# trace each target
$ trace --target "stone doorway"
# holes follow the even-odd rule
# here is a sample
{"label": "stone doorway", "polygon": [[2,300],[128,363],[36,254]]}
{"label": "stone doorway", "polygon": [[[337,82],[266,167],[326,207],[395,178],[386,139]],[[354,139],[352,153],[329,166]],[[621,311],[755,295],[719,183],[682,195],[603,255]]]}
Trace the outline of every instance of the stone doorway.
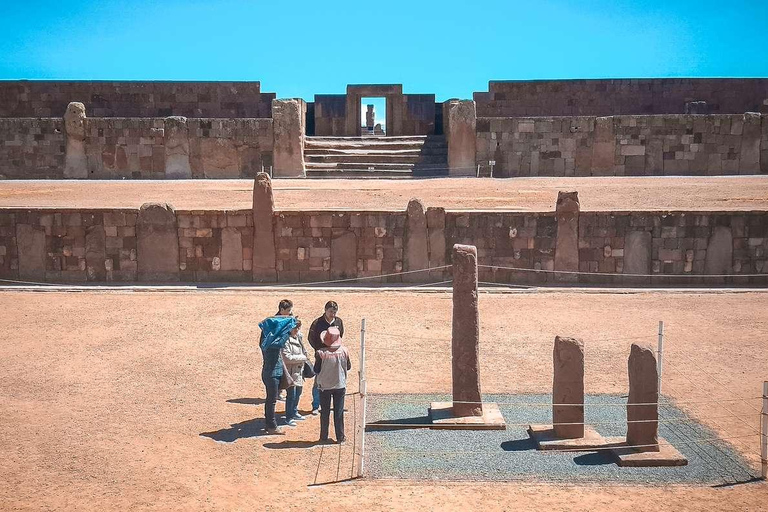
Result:
{"label": "stone doorway", "polygon": [[365,137],[368,136],[383,136],[387,134],[387,118],[386,114],[387,110],[387,101],[386,97],[362,97],[360,100],[360,111],[361,115],[360,124],[361,135]]}

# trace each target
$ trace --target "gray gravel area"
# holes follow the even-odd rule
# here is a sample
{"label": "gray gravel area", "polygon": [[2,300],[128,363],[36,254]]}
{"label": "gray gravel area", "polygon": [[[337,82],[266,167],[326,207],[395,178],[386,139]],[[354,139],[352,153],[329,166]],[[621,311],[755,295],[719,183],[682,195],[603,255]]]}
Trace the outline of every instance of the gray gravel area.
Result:
{"label": "gray gravel area", "polygon": [[[715,485],[745,482],[755,478],[755,472],[747,463],[725,440],[701,442],[696,440],[717,438],[716,433],[690,417],[673,404],[660,407],[660,418],[680,420],[659,425],[660,435],[673,445],[688,458],[688,466],[659,468],[622,468],[615,463],[609,452],[544,452],[536,450],[524,427],[509,424],[551,423],[551,408],[525,405],[551,403],[551,395],[524,395],[485,395],[484,401],[497,401],[508,425],[506,430],[478,431],[411,429],[370,430],[365,435],[366,476],[374,478],[462,480],[500,480],[559,481],[572,483],[661,484],[702,484]],[[367,422],[383,421],[420,424],[429,423],[427,412],[430,401],[450,401],[448,395],[368,395]],[[623,436],[626,432],[625,398],[617,395],[590,395],[584,400],[588,404],[585,409],[586,423],[593,425],[603,436]]]}

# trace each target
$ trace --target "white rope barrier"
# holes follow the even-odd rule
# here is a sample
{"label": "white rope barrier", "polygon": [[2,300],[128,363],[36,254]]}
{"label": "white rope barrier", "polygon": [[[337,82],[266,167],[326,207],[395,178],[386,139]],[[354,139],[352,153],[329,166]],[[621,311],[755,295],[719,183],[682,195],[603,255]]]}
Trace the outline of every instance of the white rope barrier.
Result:
{"label": "white rope barrier", "polygon": [[483,265],[477,264],[478,268],[489,268],[493,269],[515,271],[519,272],[540,273],[572,275],[597,276],[625,277],[660,278],[658,277],[669,278],[708,278],[761,277],[768,278],[768,273],[750,274],[649,274],[627,273],[591,272],[556,270],[537,269],[510,267],[495,265]]}
{"label": "white rope barrier", "polygon": [[[500,405],[512,405],[530,407],[570,407],[593,406],[612,407],[645,406],[662,405],[675,407],[679,405],[697,405],[725,402],[736,402],[754,400],[761,400],[762,396],[757,397],[748,397],[718,400],[692,401],[676,401],[637,403],[607,403],[585,402],[584,404],[539,402],[503,402],[495,401],[491,402]],[[401,398],[395,395],[387,395],[375,394],[368,396],[374,400],[385,400],[396,401],[406,403],[430,403],[434,401],[432,398],[414,399]],[[448,399],[444,400],[456,403],[476,404],[491,403],[482,401],[458,401]],[[396,382],[404,382],[425,383],[427,382],[401,381],[393,381]],[[387,380],[368,379],[383,382],[391,382]]]}

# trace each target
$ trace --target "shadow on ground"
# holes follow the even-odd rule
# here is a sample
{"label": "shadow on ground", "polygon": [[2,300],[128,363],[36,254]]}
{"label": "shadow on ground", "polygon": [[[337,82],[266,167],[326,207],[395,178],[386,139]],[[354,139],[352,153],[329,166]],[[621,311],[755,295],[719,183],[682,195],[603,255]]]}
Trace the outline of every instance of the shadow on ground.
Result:
{"label": "shadow on ground", "polygon": [[229,399],[225,402],[230,403],[242,404],[253,405],[261,405],[265,403],[265,399],[261,398],[236,398],[232,399]]}
{"label": "shadow on ground", "polygon": [[202,437],[207,437],[216,441],[229,443],[234,442],[239,439],[255,437],[260,437],[270,435],[265,432],[265,422],[263,418],[256,418],[248,421],[232,424],[230,427],[211,432],[207,432],[199,434]]}

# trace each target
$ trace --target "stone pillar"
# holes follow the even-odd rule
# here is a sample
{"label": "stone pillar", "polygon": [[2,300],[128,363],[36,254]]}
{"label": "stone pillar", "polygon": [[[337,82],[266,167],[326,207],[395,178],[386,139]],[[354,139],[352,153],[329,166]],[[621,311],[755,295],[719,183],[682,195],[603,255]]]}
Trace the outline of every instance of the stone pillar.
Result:
{"label": "stone pillar", "polygon": [[[445,208],[439,208],[429,207],[426,212],[426,218],[428,233],[429,266],[432,268],[444,266],[446,261],[445,212]],[[445,273],[445,268],[438,270],[432,270],[429,274],[432,279],[444,277]]]}
{"label": "stone pillar", "polygon": [[744,120],[740,155],[739,166],[739,174],[760,174],[760,163],[761,141],[762,132],[761,127],[761,115],[758,113],[744,113]]}
{"label": "stone pillar", "polygon": [[443,103],[444,132],[446,137],[448,148],[448,164],[450,176],[476,176],[476,106],[473,100],[460,100],[452,99]]}
{"label": "stone pillar", "polygon": [[[584,354],[583,343],[580,339],[556,336],[553,353],[553,425],[555,436],[559,438],[579,438],[584,437]],[[558,425],[558,423],[579,423],[574,425]],[[575,404],[572,406],[558,406],[554,404]]]}
{"label": "stone pillar", "polygon": [[[648,445],[658,444],[658,379],[656,354],[652,347],[642,347],[636,344],[632,344],[628,363],[629,385],[629,396],[627,404],[627,432],[626,441],[629,446]],[[659,451],[659,446],[638,448],[641,451]],[[633,406],[633,404],[655,404],[653,405],[641,405]]]}
{"label": "stone pillar", "polygon": [[343,279],[356,277],[358,272],[357,262],[358,260],[358,250],[357,237],[353,231],[347,231],[331,240],[330,263],[330,275],[331,279]]}
{"label": "stone pillar", "polygon": [[597,117],[595,120],[595,126],[592,159],[592,174],[601,176],[614,175],[615,147],[615,141],[613,117]]}
{"label": "stone pillar", "polygon": [[138,216],[136,225],[137,245],[137,272],[139,281],[154,281],[158,282],[173,281],[179,281],[179,254],[177,221],[174,207],[167,203],[146,203],[141,206]]}
{"label": "stone pillar", "polygon": [[226,227],[221,230],[221,243],[220,270],[225,271],[243,271],[243,258],[242,235],[238,228],[234,227]]}
{"label": "stone pillar", "polygon": [[[453,248],[453,289],[452,344],[452,391],[454,403],[453,407],[454,416],[482,416],[481,394],[479,374],[479,328],[477,249],[473,246],[455,244]],[[475,402],[473,403],[455,403],[456,402]]]}
{"label": "stone pillar", "polygon": [[[577,192],[561,192],[558,195],[556,206],[557,232],[554,263],[554,270],[571,271],[579,271],[579,237],[578,233],[580,206]],[[555,280],[559,282],[578,282],[578,274],[555,274]]]}
{"label": "stone pillar", "polygon": [[84,104],[79,102],[72,102],[68,104],[64,117],[64,121],[66,136],[66,148],[65,159],[64,178],[88,178],[87,160],[85,148],[85,126],[86,114]]}
{"label": "stone pillar", "polygon": [[277,281],[276,262],[276,252],[274,228],[274,201],[271,180],[268,174],[262,172],[257,175],[254,182],[252,211],[253,215],[254,234],[253,241],[253,261],[252,270],[254,282],[269,283]]}
{"label": "stone pillar", "polygon": [[16,224],[16,243],[18,255],[18,266],[19,278],[23,280],[42,281],[45,279],[46,269],[46,235],[44,230],[35,226],[27,224]]}
{"label": "stone pillar", "polygon": [[191,178],[190,152],[187,121],[185,117],[177,116],[167,117],[164,121],[165,170],[165,178],[174,179],[186,179]]}
{"label": "stone pillar", "polygon": [[273,132],[274,137],[273,154],[273,177],[304,177],[305,173],[303,153],[304,145],[304,126],[302,101],[298,99],[274,100],[272,104]]}
{"label": "stone pillar", "polygon": [[87,228],[85,240],[85,248],[86,274],[88,281],[106,281],[107,276],[106,269],[106,237],[104,225],[95,225]]}
{"label": "stone pillar", "polygon": [[[408,202],[404,246],[404,270],[408,271],[428,268],[429,264],[429,260],[427,230],[427,220],[424,206],[420,200],[416,199],[412,199]],[[419,273],[403,274],[402,279],[404,283],[410,283],[427,282],[429,277],[429,272],[417,272]]]}
{"label": "stone pillar", "polygon": [[[627,233],[625,237],[623,274],[640,274],[651,275],[652,249],[652,236],[651,232],[634,230]],[[626,284],[634,284],[647,283],[650,281],[650,277],[626,277],[622,282]]]}
{"label": "stone pillar", "polygon": [[762,130],[761,143],[760,170],[762,174],[768,174],[768,116],[764,115],[761,115],[761,132]]}
{"label": "stone pillar", "polygon": [[707,274],[731,274],[733,265],[733,240],[731,228],[723,226],[718,226],[713,229],[712,234],[709,239],[705,259],[704,272]]}
{"label": "stone pillar", "polygon": [[367,105],[366,118],[366,127],[369,131],[373,131],[375,124],[375,116],[374,105],[371,104]]}

